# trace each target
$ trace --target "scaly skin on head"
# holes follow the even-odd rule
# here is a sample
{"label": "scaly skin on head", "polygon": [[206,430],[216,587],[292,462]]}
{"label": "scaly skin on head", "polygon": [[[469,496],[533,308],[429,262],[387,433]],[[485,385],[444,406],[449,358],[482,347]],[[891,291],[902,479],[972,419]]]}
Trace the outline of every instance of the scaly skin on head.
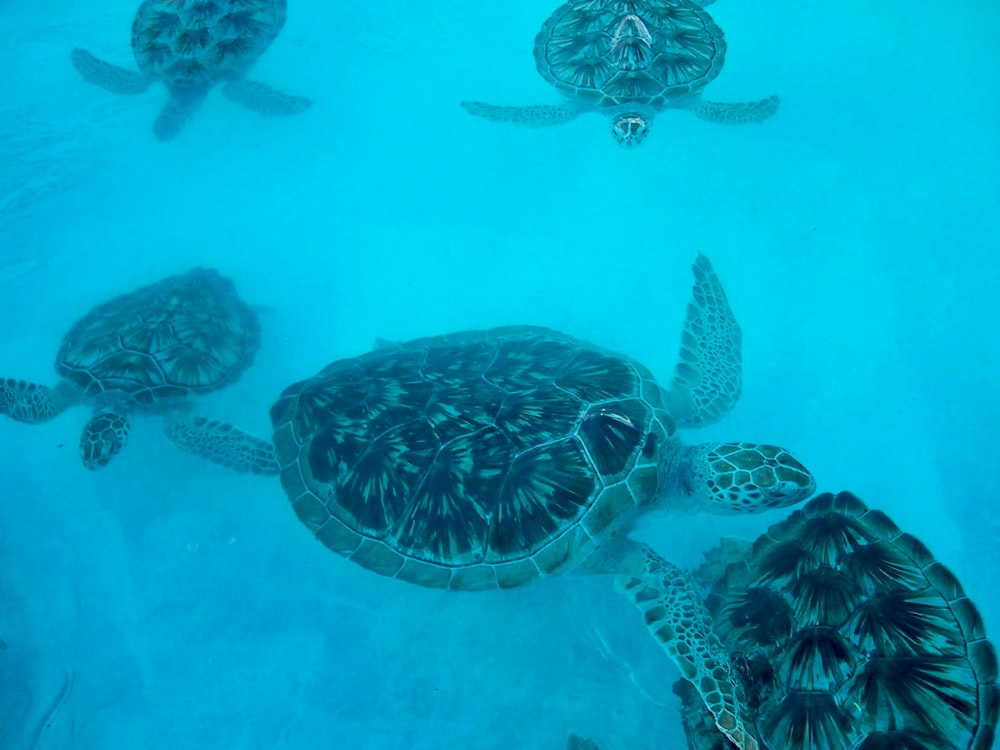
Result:
{"label": "scaly skin on head", "polygon": [[715,443],[682,448],[673,461],[665,461],[659,471],[661,482],[668,507],[692,511],[706,511],[718,514],[753,513],[795,505],[811,497],[816,489],[815,480],[807,468],[785,449],[773,445],[746,443]]}

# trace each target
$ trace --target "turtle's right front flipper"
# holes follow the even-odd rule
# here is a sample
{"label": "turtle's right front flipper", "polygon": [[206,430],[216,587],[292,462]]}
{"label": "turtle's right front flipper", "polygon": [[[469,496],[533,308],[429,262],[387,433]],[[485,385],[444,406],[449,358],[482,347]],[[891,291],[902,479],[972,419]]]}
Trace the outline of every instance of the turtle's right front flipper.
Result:
{"label": "turtle's right front flipper", "polygon": [[741,750],[758,750],[759,744],[750,729],[745,714],[744,697],[740,691],[733,667],[721,641],[713,629],[713,624],[697,588],[686,573],[667,561],[645,544],[634,543],[628,547],[629,553],[624,559],[631,561],[617,578],[617,587],[641,610],[646,627],[698,693],[713,718],[716,727]]}
{"label": "turtle's right front flipper", "polygon": [[230,424],[200,417],[171,421],[165,427],[167,438],[181,449],[238,472],[262,475],[275,475],[279,473],[279,467],[271,444]]}
{"label": "turtle's right front flipper", "polygon": [[4,414],[19,422],[35,424],[50,420],[63,411],[69,402],[58,390],[24,381],[11,379],[1,379],[0,384],[0,414]]}
{"label": "turtle's right front flipper", "polygon": [[530,127],[542,127],[556,125],[570,121],[580,114],[580,108],[570,105],[499,106],[476,101],[462,101],[461,105],[468,113],[497,122],[507,122]]}
{"label": "turtle's right front flipper", "polygon": [[74,49],[71,53],[71,59],[73,64],[87,82],[94,84],[114,93],[123,94],[137,94],[146,90],[151,83],[151,79],[137,72],[125,69],[100,60],[85,50],[81,49]]}

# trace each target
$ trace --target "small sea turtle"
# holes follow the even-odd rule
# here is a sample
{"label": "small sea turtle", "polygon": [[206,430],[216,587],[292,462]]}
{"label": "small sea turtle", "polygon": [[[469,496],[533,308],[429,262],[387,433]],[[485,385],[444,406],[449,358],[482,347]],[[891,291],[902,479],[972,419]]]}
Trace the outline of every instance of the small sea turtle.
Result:
{"label": "small sea turtle", "polygon": [[[851,750],[944,748],[982,750],[992,747],[1000,710],[997,653],[987,639],[982,618],[954,575],[933,557],[921,540],[901,531],[883,512],[871,510],[852,493],[822,494],[751,543],[731,539],[711,554],[699,574],[711,591],[706,599],[716,633],[729,653],[738,654],[736,673],[751,732],[767,750]],[[731,747],[688,684],[680,681],[674,686],[683,703],[682,717],[691,750],[724,750]]]}
{"label": "small sea turtle", "polygon": [[104,62],[83,49],[73,49],[71,60],[85,80],[115,93],[136,94],[146,90],[153,81],[161,80],[171,95],[154,125],[154,132],[159,139],[166,140],[175,136],[212,87],[223,82],[223,92],[228,98],[262,114],[297,114],[311,105],[310,99],[282,93],[264,84],[245,77],[249,69],[276,37],[285,23],[287,0],[143,0],[133,21],[131,43],[139,73]]}
{"label": "small sea turtle", "polygon": [[125,447],[129,429],[128,414],[134,410],[175,415],[167,424],[167,436],[183,448],[238,470],[264,474],[278,471],[270,444],[225,424],[183,414],[191,397],[231,384],[249,367],[260,344],[260,326],[255,312],[240,299],[232,282],[212,269],[196,268],[118,297],[95,308],[78,321],[64,337],[54,365],[62,379],[55,388],[11,379],[0,380],[0,412],[18,421],[33,424],[50,420],[69,406],[86,402],[93,406],[93,416],[83,429],[80,445],[84,465],[91,470],[105,465]]}
{"label": "small sea turtle", "polygon": [[688,0],[573,0],[561,6],[550,16],[535,39],[534,54],[538,73],[567,99],[561,105],[499,106],[476,101],[461,102],[463,107],[472,114],[495,120],[531,126],[558,125],[588,111],[604,112],[612,119],[611,132],[619,145],[635,147],[645,139],[656,113],[668,109],[689,109],[702,119],[727,123],[761,122],[776,112],[780,101],[776,95],[750,103],[721,103],[702,100],[702,89],[719,75],[724,62],[726,47],[723,33],[703,7],[711,3]]}
{"label": "small sea turtle", "polygon": [[628,540],[626,533],[639,514],[656,509],[744,513],[789,506],[809,497],[815,481],[802,464],[781,447],[743,443],[717,443],[688,447],[678,440],[677,430],[712,423],[731,410],[741,391],[741,334],[721,285],[708,260],[701,255],[694,265],[696,280],[684,327],[679,365],[670,388],[661,388],[644,366],[628,358],[545,328],[513,327],[427,338],[385,347],[356,358],[334,362],[319,373],[286,389],[270,411],[282,484],[300,520],[330,549],[377,573],[425,586],[459,590],[508,588],[567,571],[618,575],[622,591],[643,609],[649,630],[702,694],[720,729],[749,750],[757,747],[745,734],[729,663],[684,573],[647,546]]}

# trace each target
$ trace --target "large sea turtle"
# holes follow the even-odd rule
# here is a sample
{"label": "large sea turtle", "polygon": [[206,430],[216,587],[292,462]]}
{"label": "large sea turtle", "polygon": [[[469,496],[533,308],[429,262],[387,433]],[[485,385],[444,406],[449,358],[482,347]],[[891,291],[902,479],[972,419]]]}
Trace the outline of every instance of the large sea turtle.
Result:
{"label": "large sea turtle", "polygon": [[461,102],[468,112],[493,120],[542,127],[564,123],[587,111],[603,112],[611,118],[611,133],[619,144],[628,147],[637,146],[645,139],[656,113],[668,109],[689,109],[702,119],[728,123],[760,122],[775,113],[780,102],[777,96],[746,103],[721,103],[702,100],[702,89],[720,74],[727,49],[723,33],[703,7],[711,3],[688,0],[571,0],[554,10],[535,39],[534,53],[538,74],[558,89],[566,101],[559,105],[499,106],[477,101]]}
{"label": "large sea turtle", "polygon": [[54,388],[14,379],[0,379],[0,412],[18,421],[33,424],[51,419],[73,404],[90,403],[94,414],[84,427],[79,445],[85,467],[92,469],[103,467],[124,448],[129,430],[129,413],[135,410],[168,414],[166,435],[179,446],[234,469],[264,474],[278,471],[270,444],[229,425],[186,414],[189,398],[231,384],[249,367],[260,344],[260,327],[256,314],[238,295],[232,281],[209,269],[199,268],[173,276],[103,303],[78,320],[64,337],[54,367],[62,379]]}
{"label": "large sea turtle", "polygon": [[330,549],[377,573],[425,586],[461,590],[508,588],[567,571],[619,575],[622,590],[645,610],[647,627],[702,694],[720,729],[746,748],[756,747],[744,732],[729,662],[683,573],[647,546],[628,540],[626,533],[639,514],[652,509],[744,513],[788,506],[806,499],[814,490],[813,476],[787,450],[769,445],[718,443],[687,447],[678,440],[677,430],[712,423],[731,410],[741,390],[741,334],[721,285],[708,260],[701,255],[694,265],[696,280],[682,335],[680,361],[670,388],[661,388],[644,365],[546,328],[512,327],[420,339],[331,364],[315,376],[288,387],[270,410],[282,484],[300,520]]}
{"label": "large sea turtle", "polygon": [[[870,509],[852,493],[822,494],[751,543],[731,539],[710,555],[698,576],[710,590],[706,600],[715,631],[727,651],[736,655],[738,689],[744,700],[750,730],[766,750],[936,750],[940,749],[987,750],[993,746],[1000,708],[996,649],[987,639],[981,616],[953,573],[936,560],[920,540],[900,530],[885,513]],[[683,703],[682,719],[691,750],[725,750],[732,747],[689,686],[680,681],[674,686]]]}
{"label": "large sea turtle", "polygon": [[286,0],[143,0],[133,20],[131,44],[139,73],[102,61],[83,49],[73,49],[71,56],[73,64],[86,80],[115,93],[136,94],[145,90],[158,79],[167,87],[170,97],[154,125],[154,133],[161,141],[175,136],[212,87],[223,82],[223,92],[228,98],[262,114],[296,114],[312,104],[308,98],[287,95],[259,82],[245,78],[249,69],[277,36],[286,21]]}

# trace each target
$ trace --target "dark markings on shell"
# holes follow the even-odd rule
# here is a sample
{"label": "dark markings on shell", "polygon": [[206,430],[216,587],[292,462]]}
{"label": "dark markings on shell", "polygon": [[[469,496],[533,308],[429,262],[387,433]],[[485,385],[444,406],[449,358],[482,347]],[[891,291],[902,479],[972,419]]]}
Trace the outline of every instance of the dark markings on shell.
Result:
{"label": "dark markings on shell", "polygon": [[132,26],[132,47],[138,66],[145,74],[163,79],[169,85],[210,85],[218,81],[242,75],[277,36],[285,22],[287,0],[145,0],[138,9]]}
{"label": "dark markings on shell", "polygon": [[570,2],[560,7],[551,15],[536,38],[535,47],[536,66],[543,77],[569,95],[587,100],[598,106],[613,106],[626,103],[647,104],[660,109],[673,99],[696,92],[717,76],[724,62],[725,46],[722,32],[704,9],[688,0],[632,0],[628,2],[603,2],[595,6],[585,2]]}
{"label": "dark markings on shell", "polygon": [[138,403],[143,405],[216,389],[236,380],[251,363],[260,343],[260,329],[256,314],[239,298],[232,282],[210,269],[194,269],[188,273],[168,278],[102,304],[76,322],[64,338],[55,364],[58,373],[82,387],[89,397],[111,389],[129,394]]}
{"label": "dark markings on shell", "polygon": [[[655,421],[653,410],[639,396],[649,385],[628,360],[546,329],[516,327],[485,332],[467,332],[384,347],[357,358],[331,364],[315,377],[290,387],[272,409],[278,455],[297,457],[306,487],[318,503],[360,535],[384,542],[407,557],[446,566],[501,563],[531,557],[577,523],[608,485],[623,481],[639,461],[655,465],[656,455],[674,428]],[[638,483],[645,493],[653,490],[648,481]],[[633,508],[632,501],[615,507]]]}

